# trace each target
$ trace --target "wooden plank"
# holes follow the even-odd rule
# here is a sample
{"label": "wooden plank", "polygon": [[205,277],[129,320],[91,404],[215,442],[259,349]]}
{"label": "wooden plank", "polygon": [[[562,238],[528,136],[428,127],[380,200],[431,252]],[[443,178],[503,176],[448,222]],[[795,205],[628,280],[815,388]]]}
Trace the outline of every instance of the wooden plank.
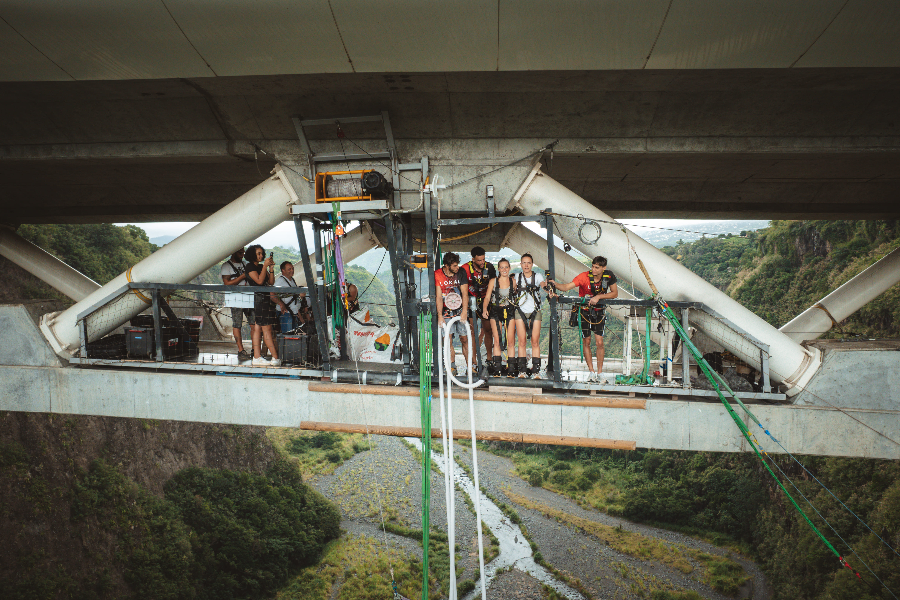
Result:
{"label": "wooden plank", "polygon": [[532,401],[535,404],[554,405],[575,406],[598,407],[632,409],[646,409],[646,400],[634,398],[621,398],[593,396],[589,397],[569,396],[533,396]]}
{"label": "wooden plank", "polygon": [[[363,425],[356,424],[334,423],[307,421],[303,421],[300,425],[300,429],[307,430],[365,434],[394,436],[399,437],[421,437],[421,428],[371,425],[367,427]],[[440,431],[436,429],[432,429],[432,437],[440,437]]]}
{"label": "wooden plank", "polygon": [[[475,431],[478,439],[488,441],[498,441],[590,447],[627,450],[635,450],[636,442],[632,441],[610,440],[565,436],[553,436],[487,431]],[[303,421],[300,425],[300,429],[307,430],[353,433],[380,435],[403,437],[421,437],[421,428],[386,426],[371,426],[367,429],[365,425]],[[467,430],[453,430],[453,439],[471,439],[471,432]],[[441,438],[440,429],[431,429],[431,438]]]}
{"label": "wooden plank", "polygon": [[636,442],[632,441],[596,439],[590,438],[563,436],[552,436],[532,434],[523,434],[522,441],[526,443],[590,447],[626,450],[636,450]]}
{"label": "wooden plank", "polygon": [[[646,400],[631,397],[573,396],[547,395],[528,395],[516,393],[505,393],[485,391],[476,391],[474,396],[477,401],[510,402],[532,404],[633,409],[646,409]],[[419,392],[415,388],[381,385],[359,385],[347,383],[313,383],[308,384],[310,392],[374,395],[389,395],[411,397],[417,397]],[[461,390],[454,390],[454,400],[464,400],[468,398],[467,392],[463,394]]]}
{"label": "wooden plank", "polygon": [[388,395],[418,397],[420,392],[414,388],[385,385],[361,385],[349,383],[309,383],[309,391],[316,392],[373,395]]}
{"label": "wooden plank", "polygon": [[[476,391],[474,395],[475,400],[484,401],[510,402],[527,403],[532,403],[532,396],[516,393],[504,393],[488,391]],[[465,395],[461,398],[468,399],[467,391]],[[458,393],[454,392],[454,398],[458,397]]]}

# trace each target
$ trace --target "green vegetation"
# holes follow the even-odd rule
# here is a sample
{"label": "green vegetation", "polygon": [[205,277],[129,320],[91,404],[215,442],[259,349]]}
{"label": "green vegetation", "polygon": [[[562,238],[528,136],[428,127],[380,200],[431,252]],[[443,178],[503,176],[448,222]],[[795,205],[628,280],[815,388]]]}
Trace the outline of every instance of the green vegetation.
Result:
{"label": "green vegetation", "polygon": [[22,225],[16,230],[19,235],[57,257],[100,284],[105,284],[156,250],[156,246],[150,243],[147,234],[139,227],[132,225],[118,226],[111,224],[86,224],[82,225],[62,224],[53,225]]}
{"label": "green vegetation", "polygon": [[[386,547],[381,540],[363,536],[347,535],[329,544],[320,563],[304,569],[279,591],[276,597],[280,600],[326,600],[330,598],[341,600],[381,600],[392,597],[391,568],[401,594],[409,598],[421,598],[422,563],[415,557],[411,557],[394,547]],[[331,595],[334,588],[336,595]]]}
{"label": "green vegetation", "polygon": [[[113,535],[115,549],[109,566],[101,562],[90,567],[97,572],[95,582],[71,587],[101,598],[108,585],[109,567],[120,569],[134,597],[184,598],[270,598],[291,574],[319,559],[326,543],[338,535],[339,514],[332,504],[303,484],[295,467],[282,460],[274,462],[265,475],[196,468],[181,470],[165,485],[165,498],[155,497],[120,473],[116,468],[97,459],[88,470],[80,472],[71,490],[71,521],[81,536],[90,537],[106,532]],[[30,587],[11,597],[27,597]]]}
{"label": "green vegetation", "polygon": [[267,436],[274,446],[284,454],[297,460],[300,471],[305,478],[334,473],[335,469],[358,453],[369,450],[369,443],[363,434],[346,434],[331,432],[306,431],[293,428],[268,428]]}
{"label": "green vegetation", "polygon": [[167,500],[177,507],[184,522],[193,529],[202,550],[198,554],[202,590],[197,590],[203,598],[269,598],[298,568],[312,564],[319,559],[326,543],[339,535],[340,516],[335,506],[304,484],[295,466],[280,459],[271,465],[265,476],[207,469],[191,468],[180,471],[165,486]]}
{"label": "green vegetation", "polygon": [[[662,249],[693,271],[721,289],[774,325],[780,326],[900,245],[900,221],[873,220],[869,221],[772,221],[769,228],[748,233],[746,237],[707,238]],[[900,335],[900,286],[896,286],[850,317],[839,330],[830,332],[824,337],[845,337],[849,334],[888,337]]]}

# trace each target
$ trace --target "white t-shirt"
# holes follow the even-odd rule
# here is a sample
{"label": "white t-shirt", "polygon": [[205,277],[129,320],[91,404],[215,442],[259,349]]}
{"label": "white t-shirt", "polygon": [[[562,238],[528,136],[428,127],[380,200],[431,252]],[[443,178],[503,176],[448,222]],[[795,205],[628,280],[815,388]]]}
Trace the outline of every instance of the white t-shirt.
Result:
{"label": "white t-shirt", "polygon": [[[236,263],[231,260],[229,260],[221,265],[220,274],[223,277],[236,277],[245,273],[245,264],[242,260]],[[249,285],[247,278],[243,279],[245,280],[240,281],[237,285],[241,286],[245,286]]]}
{"label": "white t-shirt", "polygon": [[[281,299],[293,314],[297,315],[300,308],[300,298],[298,294],[297,296],[291,296]],[[298,287],[294,279],[295,278],[288,278],[282,274],[276,279],[274,286],[277,287]],[[276,304],[276,310],[281,313],[281,306]]]}
{"label": "white t-shirt", "polygon": [[[536,308],[534,298],[530,292],[526,291],[527,286],[532,283],[539,287],[544,280],[543,276],[539,273],[532,271],[533,282],[531,278],[526,279],[523,274],[519,273],[514,276],[516,283],[516,287],[517,293],[522,294],[519,299],[518,305],[522,312],[527,315],[535,311]],[[541,298],[542,290],[539,289],[533,293],[539,298]]]}

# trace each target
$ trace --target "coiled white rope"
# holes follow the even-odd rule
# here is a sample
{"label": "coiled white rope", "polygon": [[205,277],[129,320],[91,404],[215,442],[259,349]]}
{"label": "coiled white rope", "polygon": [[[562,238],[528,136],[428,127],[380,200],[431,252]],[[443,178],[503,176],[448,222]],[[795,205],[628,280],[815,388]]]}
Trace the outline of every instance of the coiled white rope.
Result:
{"label": "coiled white rope", "polygon": [[[484,383],[483,378],[473,383],[472,378],[473,355],[472,332],[468,322],[462,321],[459,315],[444,324],[444,342],[441,346],[443,368],[447,375],[447,398],[448,432],[450,452],[447,456],[446,470],[449,474],[453,470],[452,449],[452,382],[469,391],[470,424],[474,478],[476,515],[476,532],[478,544],[482,600],[486,600],[485,573],[480,502],[480,488],[477,458],[477,443],[475,427],[474,400],[474,389]],[[462,322],[467,332],[467,362],[466,366],[469,382],[465,384],[457,380],[452,371],[450,357],[452,342],[451,331],[455,322]],[[454,512],[451,530],[450,506],[455,506],[455,502],[447,502],[448,512],[448,533],[450,552],[450,572],[452,580],[450,595],[451,600],[456,600],[455,569],[455,514]],[[451,494],[448,498],[453,498],[452,474],[449,479],[445,475],[448,485],[448,489]],[[442,444],[445,437],[442,431]]]}

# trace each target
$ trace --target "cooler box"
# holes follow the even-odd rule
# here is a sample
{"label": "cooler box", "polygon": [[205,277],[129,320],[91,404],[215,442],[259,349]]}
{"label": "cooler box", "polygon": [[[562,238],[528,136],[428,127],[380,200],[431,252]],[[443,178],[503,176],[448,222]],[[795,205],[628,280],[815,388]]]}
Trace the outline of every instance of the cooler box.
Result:
{"label": "cooler box", "polygon": [[317,335],[295,334],[278,334],[276,338],[278,351],[278,355],[283,364],[305,365],[312,363],[317,363],[319,354]]}

